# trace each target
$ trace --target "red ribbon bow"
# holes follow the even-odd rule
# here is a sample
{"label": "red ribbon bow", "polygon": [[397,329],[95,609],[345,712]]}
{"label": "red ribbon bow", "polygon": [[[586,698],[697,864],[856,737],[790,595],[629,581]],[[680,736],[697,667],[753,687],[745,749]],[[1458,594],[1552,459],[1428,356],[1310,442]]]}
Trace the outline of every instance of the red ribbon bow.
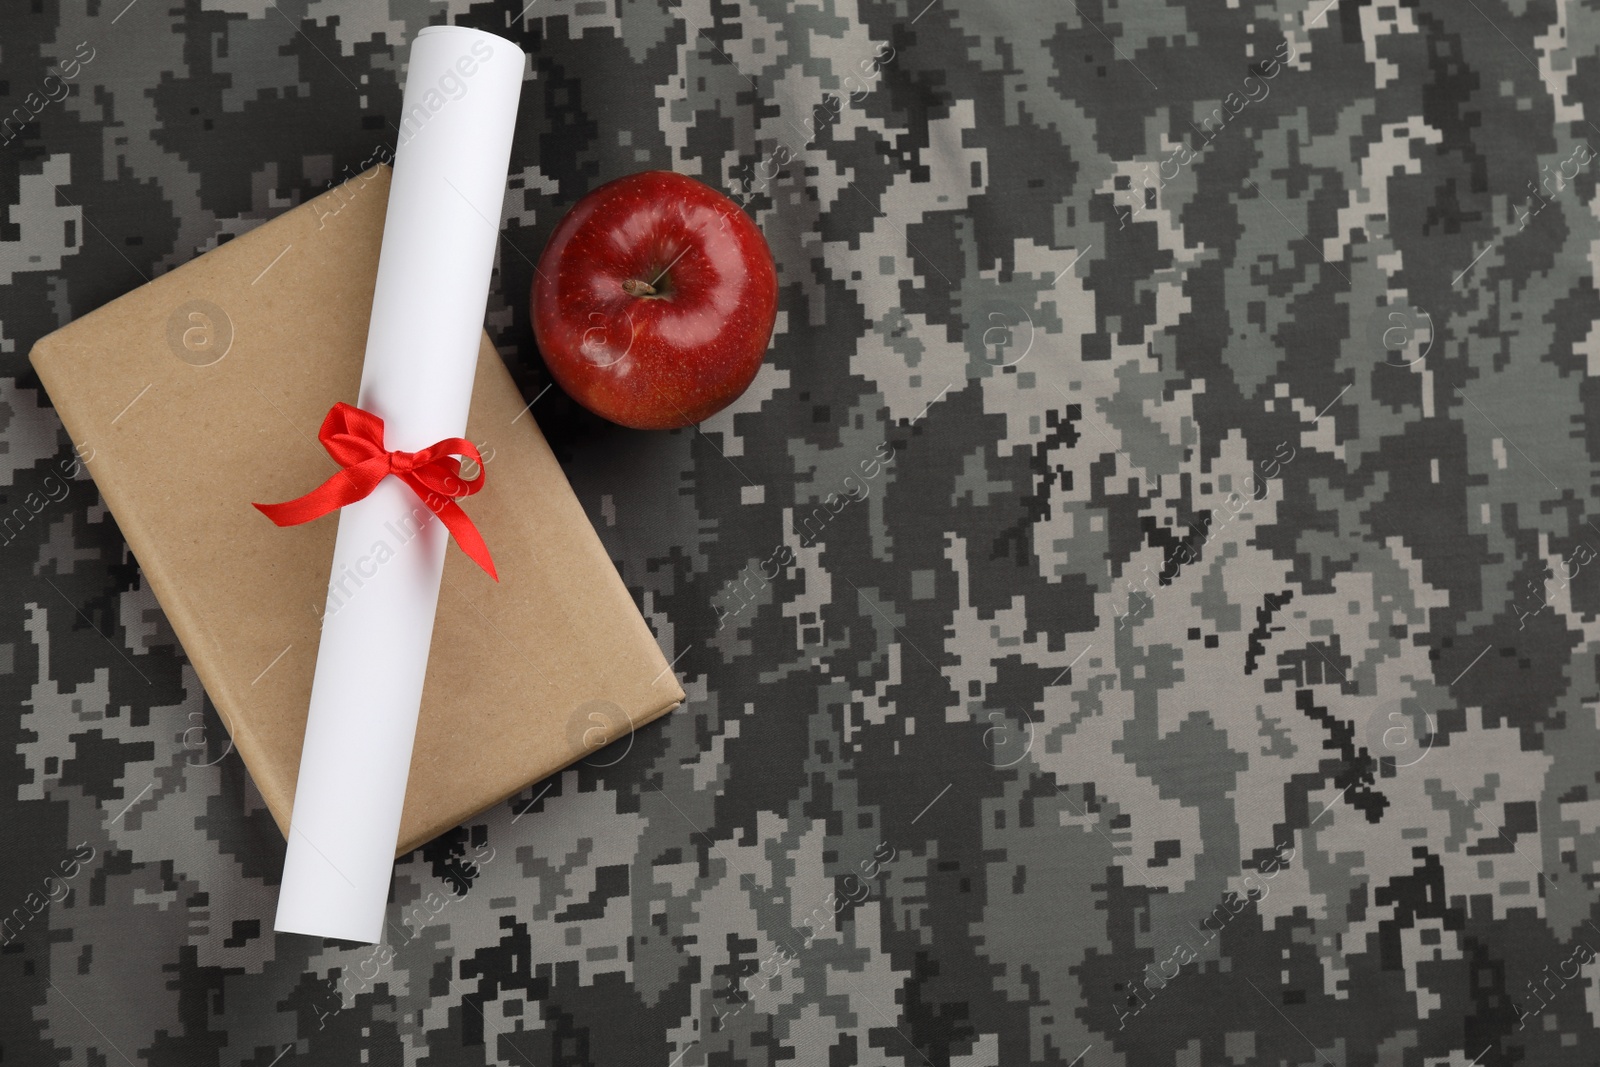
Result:
{"label": "red ribbon bow", "polygon": [[[341,469],[315,490],[282,504],[252,504],[279,527],[305,523],[368,496],[385,477],[392,474],[404,481],[440,520],[466,554],[498,582],[490,552],[474,524],[454,500],[480,491],[486,473],[479,449],[463,438],[448,438],[418,452],[389,451],[384,448],[384,422],[380,417],[340,401],[330,409],[318,433],[319,440]],[[478,467],[474,479],[463,480],[458,456],[467,457]]]}

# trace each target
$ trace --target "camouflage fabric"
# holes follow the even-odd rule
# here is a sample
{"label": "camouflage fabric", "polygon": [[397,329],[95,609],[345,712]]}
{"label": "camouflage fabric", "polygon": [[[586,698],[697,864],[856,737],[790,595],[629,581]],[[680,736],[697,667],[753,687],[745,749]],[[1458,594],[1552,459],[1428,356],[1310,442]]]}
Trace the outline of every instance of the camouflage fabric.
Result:
{"label": "camouflage fabric", "polygon": [[[1563,0],[1067,3],[928,0],[822,4],[562,0],[74,3],[7,6],[0,91],[0,588],[0,926],[0,1063],[11,1064],[799,1064],[834,1065],[1593,1064],[1600,1055],[1600,506],[1600,296],[1597,292],[1600,9]],[[77,453],[25,360],[36,338],[329,187],[391,150],[409,36],[445,20],[505,33],[531,53],[489,320],[491,331],[690,696],[677,712],[400,861],[386,943],[356,947],[270,931],[283,845]],[[548,387],[525,306],[534,259],[565,208],[602,181],[645,167],[684,171],[735,195],[765,230],[781,272],[781,315],[766,367],[736,405],[692,431],[635,434],[603,424]]]}

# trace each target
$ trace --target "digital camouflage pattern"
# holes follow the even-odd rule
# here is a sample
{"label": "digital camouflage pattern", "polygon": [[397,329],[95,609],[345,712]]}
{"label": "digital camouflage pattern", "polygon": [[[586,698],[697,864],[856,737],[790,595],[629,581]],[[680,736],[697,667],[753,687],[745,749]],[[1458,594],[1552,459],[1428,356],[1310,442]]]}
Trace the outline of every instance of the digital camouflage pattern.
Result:
{"label": "digital camouflage pattern", "polygon": [[[1600,1059],[1600,505],[1600,295],[1596,291],[1600,9],[1563,0],[1224,3],[547,1],[71,3],[8,4],[0,47],[0,307],[2,826],[0,1061],[9,1064],[674,1064],[1589,1065]],[[38,337],[358,172],[394,145],[406,39],[443,20],[505,33],[531,53],[489,320],[494,337],[690,696],[680,710],[399,862],[387,943],[359,947],[270,932],[283,844],[93,484],[93,442],[69,442],[25,358]],[[781,274],[781,313],[766,367],[740,402],[695,430],[638,434],[603,425],[546,385],[524,299],[542,243],[566,208],[599,183],[645,167],[680,170],[740,198],[768,235]]]}

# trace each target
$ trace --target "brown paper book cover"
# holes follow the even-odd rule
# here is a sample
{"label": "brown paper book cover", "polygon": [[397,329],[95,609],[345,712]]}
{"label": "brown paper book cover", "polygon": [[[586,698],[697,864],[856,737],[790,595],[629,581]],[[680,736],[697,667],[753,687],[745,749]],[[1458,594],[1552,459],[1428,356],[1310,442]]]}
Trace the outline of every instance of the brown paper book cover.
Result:
{"label": "brown paper book cover", "polygon": [[[381,165],[39,340],[29,356],[74,442],[82,446],[92,475],[281,830],[288,829],[323,612],[360,593],[362,574],[330,575],[337,517],[279,529],[250,505],[294,498],[322,483],[336,468],[316,438],[330,404],[357,399],[391,172]],[[486,486],[461,502],[489,545],[501,578],[497,585],[452,544],[447,557],[397,851],[403,853],[672,709],[684,696],[493,345],[483,336],[467,434],[485,456]]]}

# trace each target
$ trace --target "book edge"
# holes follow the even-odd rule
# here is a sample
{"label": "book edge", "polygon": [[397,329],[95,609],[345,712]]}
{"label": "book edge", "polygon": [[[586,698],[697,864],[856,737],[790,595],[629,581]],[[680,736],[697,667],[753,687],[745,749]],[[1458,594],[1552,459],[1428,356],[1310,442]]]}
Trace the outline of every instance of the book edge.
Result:
{"label": "book edge", "polygon": [[[530,780],[465,813],[453,813],[430,823],[408,839],[403,839],[397,843],[396,859],[423,846],[445,833],[492,809],[520,792],[548,779],[577,764],[587,752],[574,754],[567,752],[565,761],[557,759],[553,766],[538,769]],[[664,701],[652,711],[640,716],[627,733],[629,737],[636,735],[640,729],[657,720],[683,703],[684,696],[680,688],[678,697]]]}

